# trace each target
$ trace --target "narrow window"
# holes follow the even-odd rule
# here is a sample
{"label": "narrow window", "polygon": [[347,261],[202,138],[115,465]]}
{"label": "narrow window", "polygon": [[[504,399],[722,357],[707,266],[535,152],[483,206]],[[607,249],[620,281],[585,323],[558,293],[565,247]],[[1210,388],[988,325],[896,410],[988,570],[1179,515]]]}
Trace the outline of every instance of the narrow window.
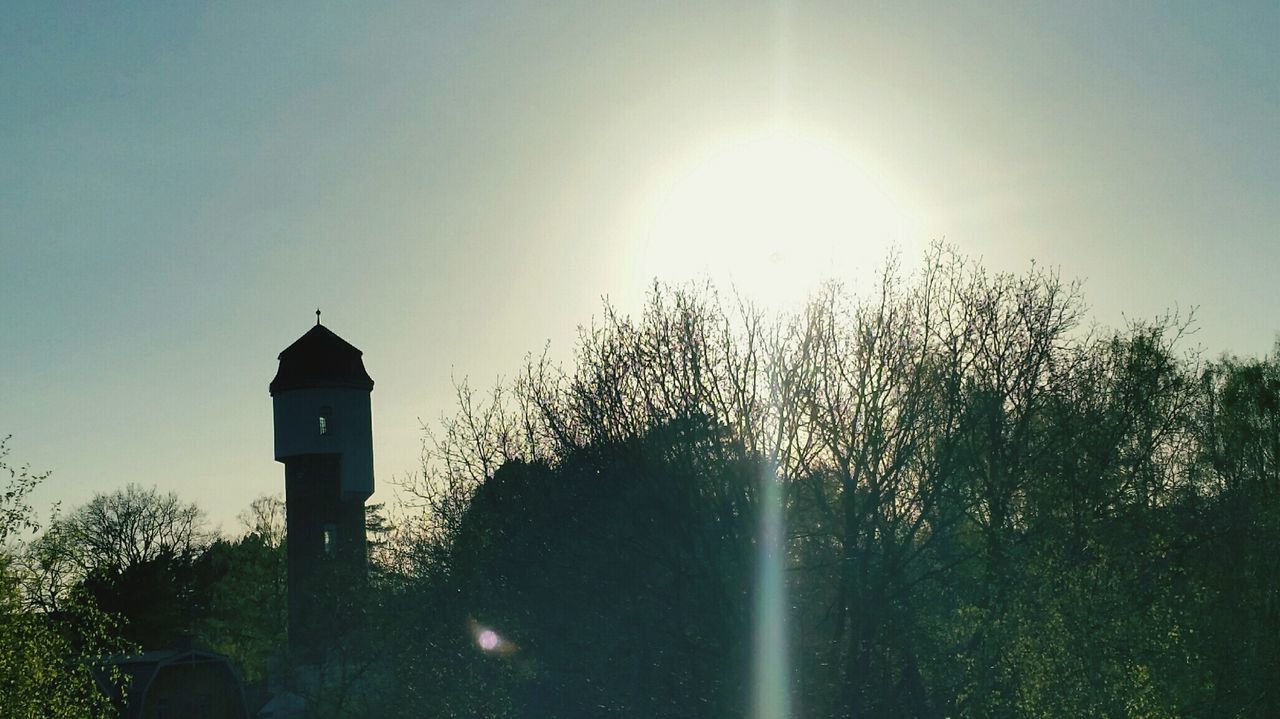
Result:
{"label": "narrow window", "polygon": [[323,552],[327,555],[332,554],[334,550],[336,542],[336,526],[333,524],[325,524],[323,531]]}
{"label": "narrow window", "polygon": [[319,435],[327,435],[331,433],[332,429],[331,419],[332,411],[330,407],[326,406],[319,409],[318,417]]}

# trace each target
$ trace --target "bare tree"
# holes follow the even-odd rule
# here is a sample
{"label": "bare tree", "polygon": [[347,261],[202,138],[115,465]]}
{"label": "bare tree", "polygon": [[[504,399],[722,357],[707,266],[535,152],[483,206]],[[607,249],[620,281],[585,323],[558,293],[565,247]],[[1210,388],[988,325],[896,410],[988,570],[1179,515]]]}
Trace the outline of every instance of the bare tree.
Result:
{"label": "bare tree", "polygon": [[273,495],[261,495],[253,500],[248,508],[236,515],[247,533],[257,535],[266,546],[273,548],[281,546],[285,539],[286,528],[285,521],[286,517],[284,499],[278,494]]}
{"label": "bare tree", "polygon": [[97,571],[121,573],[131,568],[163,557],[191,562],[216,537],[208,528],[203,512],[196,505],[182,502],[175,493],[161,494],[155,488],[146,489],[132,483],[120,491],[96,494],[93,499],[64,516],[54,518],[43,535],[29,546],[22,562],[26,595],[38,608],[57,610],[72,586]]}
{"label": "bare tree", "polygon": [[[1165,670],[1194,664],[1169,574],[1179,512],[1191,517],[1210,486],[1252,485],[1263,496],[1276,485],[1274,371],[1268,369],[1192,381],[1201,365],[1176,351],[1189,325],[1173,315],[1113,332],[1081,328],[1085,312],[1079,286],[1033,266],[1023,274],[991,273],[942,245],[935,245],[916,274],[906,275],[891,260],[874,292],[863,297],[829,284],[798,314],[768,318],[742,301],[726,303],[710,287],[655,287],[640,315],[628,318],[611,306],[580,332],[571,366],[532,359],[519,377],[482,398],[460,384],[458,411],[427,439],[423,472],[413,487],[426,513],[418,525],[441,577],[448,577],[455,544],[478,492],[509,464],[559,472],[589,451],[663,435],[663,456],[729,516],[750,516],[758,498],[747,485],[717,485],[715,464],[769,468],[784,489],[795,647],[806,716],[1123,715],[1126,698],[1139,695],[1152,706],[1173,706],[1168,681],[1147,669],[1148,656],[1169,656]],[[698,557],[651,541],[653,561],[698,576]],[[1145,610],[1151,604],[1151,631],[1140,630],[1124,618]],[[1080,661],[1091,656],[1113,675],[1100,681]],[[1134,591],[1137,576],[1164,587],[1164,595]],[[532,504],[542,484],[532,474],[524,501]],[[581,482],[607,481],[605,473],[580,477]],[[702,521],[729,525],[712,511]],[[1207,416],[1201,429],[1191,419],[1198,412]],[[1187,686],[1204,685],[1188,672]],[[668,530],[678,540],[687,526]]]}

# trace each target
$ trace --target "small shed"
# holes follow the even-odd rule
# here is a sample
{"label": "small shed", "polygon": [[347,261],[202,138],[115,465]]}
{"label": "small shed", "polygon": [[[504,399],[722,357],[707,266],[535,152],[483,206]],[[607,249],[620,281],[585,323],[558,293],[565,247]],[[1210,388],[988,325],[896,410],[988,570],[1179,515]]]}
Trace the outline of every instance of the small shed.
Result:
{"label": "small shed", "polygon": [[215,652],[190,647],[148,651],[141,654],[110,658],[106,664],[122,673],[124,694],[104,676],[101,685],[121,710],[121,719],[249,719],[242,680],[227,656]]}

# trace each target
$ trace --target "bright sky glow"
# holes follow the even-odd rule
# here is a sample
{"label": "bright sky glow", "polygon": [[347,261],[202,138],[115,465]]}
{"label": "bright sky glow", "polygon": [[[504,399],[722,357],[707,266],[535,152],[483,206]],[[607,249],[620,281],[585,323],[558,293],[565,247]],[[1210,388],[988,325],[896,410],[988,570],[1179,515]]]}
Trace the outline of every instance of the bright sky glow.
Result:
{"label": "bright sky glow", "polygon": [[642,285],[648,277],[706,276],[723,285],[733,285],[758,302],[777,307],[794,308],[823,280],[867,275],[881,264],[891,248],[916,254],[921,231],[899,199],[848,151],[832,141],[779,124],[764,130],[722,138],[673,167],[648,190],[636,241],[632,283]]}

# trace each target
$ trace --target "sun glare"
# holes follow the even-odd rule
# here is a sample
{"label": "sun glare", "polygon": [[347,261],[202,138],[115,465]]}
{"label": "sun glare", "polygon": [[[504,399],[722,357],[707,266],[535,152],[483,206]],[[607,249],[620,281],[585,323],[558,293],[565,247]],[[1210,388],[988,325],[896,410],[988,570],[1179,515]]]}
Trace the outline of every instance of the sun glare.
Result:
{"label": "sun glare", "polygon": [[667,172],[648,195],[648,203],[641,215],[631,267],[641,285],[654,277],[670,281],[702,276],[734,286],[747,296],[778,308],[802,301],[822,280],[864,275],[878,267],[891,247],[908,250],[912,236],[909,218],[898,200],[845,149],[823,139],[782,130],[772,130],[740,136],[717,144]]}

